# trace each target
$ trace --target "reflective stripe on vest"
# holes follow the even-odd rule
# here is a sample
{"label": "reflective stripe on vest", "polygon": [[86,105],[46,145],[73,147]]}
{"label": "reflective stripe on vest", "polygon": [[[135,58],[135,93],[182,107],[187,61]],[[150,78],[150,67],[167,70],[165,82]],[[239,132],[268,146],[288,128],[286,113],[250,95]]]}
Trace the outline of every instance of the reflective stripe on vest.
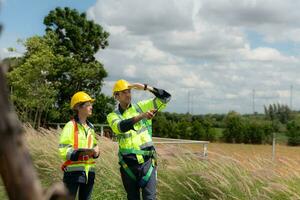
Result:
{"label": "reflective stripe on vest", "polygon": [[[74,120],[72,120],[74,128],[74,144],[73,146],[75,150],[78,149],[78,125],[76,121]],[[91,144],[92,142],[92,135],[91,133],[88,137],[88,148],[92,148]]]}
{"label": "reflective stripe on vest", "polygon": [[143,150],[129,149],[125,149],[119,148],[119,152],[123,155],[133,154],[140,155],[148,156],[152,156],[155,152],[154,150]]}
{"label": "reflective stripe on vest", "polygon": [[79,171],[83,171],[84,169],[85,168],[78,168],[78,166],[75,166],[74,169],[78,169],[76,170],[70,170],[70,165],[77,164],[95,164],[95,161],[89,161],[91,162],[85,161],[74,161],[69,160],[65,161],[61,167],[62,171],[76,171],[79,169],[83,169],[83,170],[79,170]]}
{"label": "reflective stripe on vest", "polygon": [[76,122],[74,121],[76,120],[72,120],[74,128],[74,133],[73,131],[74,139],[74,143],[73,147],[75,150],[78,149],[78,126]]}
{"label": "reflective stripe on vest", "polygon": [[[152,135],[152,130],[151,126],[146,119],[142,119],[142,121],[148,130],[148,133],[151,137]],[[140,112],[140,114],[144,112],[142,110],[138,104],[135,104],[134,107],[139,114]]]}

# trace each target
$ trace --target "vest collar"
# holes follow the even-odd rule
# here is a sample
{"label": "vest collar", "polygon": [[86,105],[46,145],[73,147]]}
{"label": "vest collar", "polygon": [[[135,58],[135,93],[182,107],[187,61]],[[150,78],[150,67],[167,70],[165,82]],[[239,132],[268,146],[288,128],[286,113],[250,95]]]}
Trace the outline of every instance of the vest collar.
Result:
{"label": "vest collar", "polygon": [[[124,109],[120,106],[120,102],[118,105],[118,109],[121,114],[122,115],[125,111],[126,109]],[[131,104],[130,104],[127,109],[129,108],[133,105]]]}

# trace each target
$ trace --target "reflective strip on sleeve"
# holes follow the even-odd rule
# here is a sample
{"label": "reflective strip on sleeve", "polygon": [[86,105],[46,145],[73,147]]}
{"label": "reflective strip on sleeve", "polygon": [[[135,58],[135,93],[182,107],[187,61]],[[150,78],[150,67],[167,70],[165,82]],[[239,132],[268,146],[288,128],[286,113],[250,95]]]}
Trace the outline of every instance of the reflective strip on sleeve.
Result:
{"label": "reflective strip on sleeve", "polygon": [[141,145],[140,144],[140,149],[142,149],[153,146],[153,142],[151,141],[146,143],[145,143]]}
{"label": "reflective strip on sleeve", "polygon": [[118,134],[117,137],[117,138],[121,139],[121,138],[125,139],[130,137],[133,135],[130,133],[120,133],[122,134]]}
{"label": "reflective strip on sleeve", "polygon": [[69,149],[66,156],[66,159],[69,160],[71,159],[71,157],[73,150],[71,149]]}
{"label": "reflective strip on sleeve", "polygon": [[143,132],[148,130],[148,128],[146,127],[144,127],[136,131],[137,134],[139,134]]}
{"label": "reflective strip on sleeve", "polygon": [[120,126],[120,122],[118,122],[117,127],[120,133],[121,131],[122,133]]}
{"label": "reflective strip on sleeve", "polygon": [[158,108],[156,100],[158,98],[154,98],[153,101],[154,110],[155,109],[157,109]]}
{"label": "reflective strip on sleeve", "polygon": [[114,121],[113,119],[111,123],[114,124],[114,122],[121,120],[119,119],[114,119]]}

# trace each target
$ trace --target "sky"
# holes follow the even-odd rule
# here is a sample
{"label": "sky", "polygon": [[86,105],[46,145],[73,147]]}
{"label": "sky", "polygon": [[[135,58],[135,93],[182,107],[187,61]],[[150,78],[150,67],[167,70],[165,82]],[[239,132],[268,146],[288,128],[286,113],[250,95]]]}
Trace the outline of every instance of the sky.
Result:
{"label": "sky", "polygon": [[[119,79],[124,79],[130,82],[138,82],[164,89],[172,94],[172,98],[166,110],[170,112],[199,114],[218,113],[226,113],[233,110],[243,114],[256,112],[263,113],[263,106],[273,103],[286,104],[296,110],[300,110],[300,11],[300,1],[287,0],[146,0],[23,0],[0,0],[2,4],[0,14],[0,22],[5,26],[0,38],[0,58],[14,55],[6,51],[6,47],[17,47],[19,53],[25,52],[23,47],[16,43],[17,39],[25,39],[34,35],[44,35],[43,17],[51,10],[58,6],[75,8],[82,12],[86,12],[88,18],[99,24],[110,33],[109,46],[105,49],[98,52],[95,56],[104,66],[109,74],[101,91],[110,96],[114,82]],[[135,101],[153,96],[143,91],[133,91]]]}

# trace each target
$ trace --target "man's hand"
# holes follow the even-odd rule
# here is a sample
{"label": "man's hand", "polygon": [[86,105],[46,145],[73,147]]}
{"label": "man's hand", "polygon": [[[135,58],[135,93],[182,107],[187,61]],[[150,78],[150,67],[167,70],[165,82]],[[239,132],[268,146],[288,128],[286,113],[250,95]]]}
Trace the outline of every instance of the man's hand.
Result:
{"label": "man's hand", "polygon": [[138,83],[131,83],[128,87],[131,89],[144,90],[144,84]]}
{"label": "man's hand", "polygon": [[150,86],[146,84],[136,83],[131,83],[128,87],[131,89],[144,90],[153,91],[154,90],[153,87]]}
{"label": "man's hand", "polygon": [[142,114],[144,114],[144,115],[143,119],[144,118],[150,119],[154,117],[157,111],[158,110],[154,109],[148,111]]}
{"label": "man's hand", "polygon": [[153,109],[146,112],[142,113],[141,113],[138,115],[134,117],[133,118],[133,122],[134,124],[138,122],[143,119],[150,119],[154,117],[157,111],[157,109]]}

